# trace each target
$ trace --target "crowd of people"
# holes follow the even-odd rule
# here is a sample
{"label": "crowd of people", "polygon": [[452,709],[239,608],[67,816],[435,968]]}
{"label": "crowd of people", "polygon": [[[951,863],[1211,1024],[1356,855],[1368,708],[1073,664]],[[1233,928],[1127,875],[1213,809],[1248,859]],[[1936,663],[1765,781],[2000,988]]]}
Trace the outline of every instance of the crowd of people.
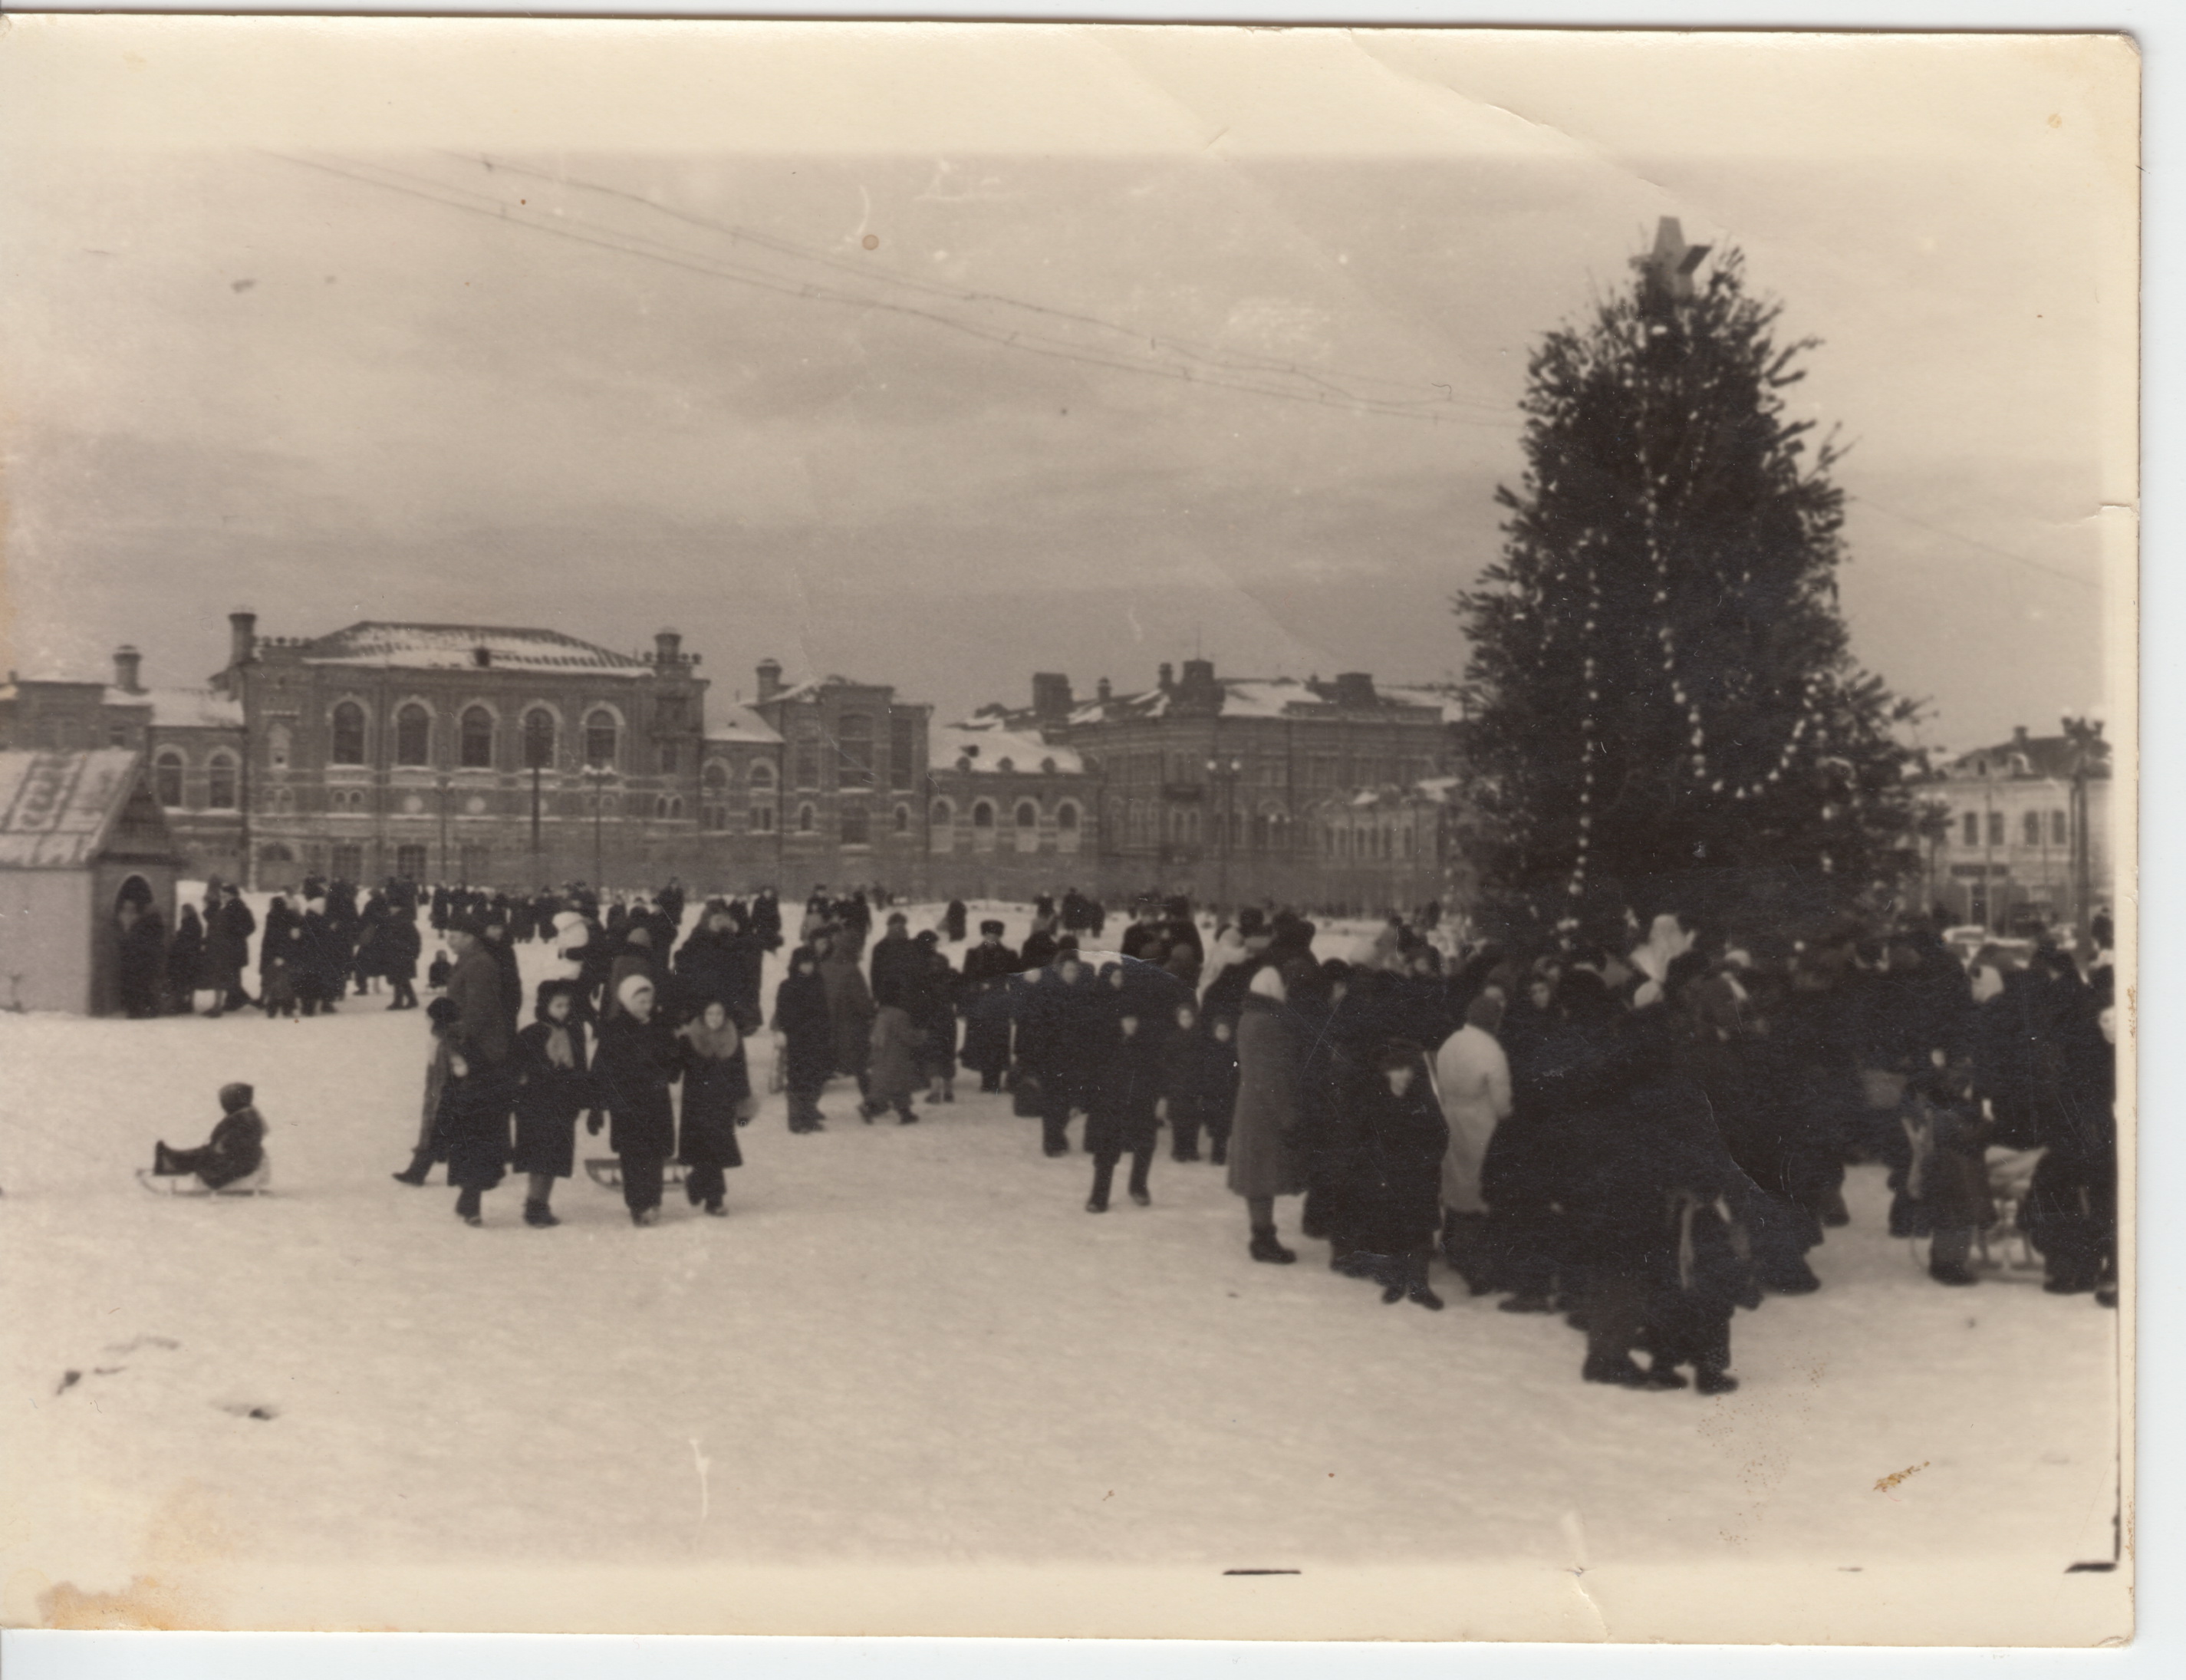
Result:
{"label": "crowd of people", "polygon": [[[845,1084],[861,1123],[917,1124],[922,1106],[955,1103],[960,1069],[1039,1126],[1045,1154],[1092,1157],[1086,1211],[1106,1213],[1126,1160],[1125,1195],[1147,1205],[1161,1131],[1176,1162],[1212,1161],[1244,1205],[1252,1258],[1290,1264],[1276,1207],[1299,1196],[1298,1228],[1340,1273],[1379,1284],[1382,1300],[1440,1309],[1435,1266],[1511,1312],[1560,1313],[1585,1335],[1584,1378],[1634,1387],[1728,1390],[1734,1312],[1821,1287],[1808,1256],[1848,1216],[1842,1189],[1849,1163],[1887,1166],[1893,1235],[1926,1239],[1929,1275],[1950,1288],[1977,1282],[1974,1249],[2005,1228],[2041,1256],[2047,1289],[2116,1304],[2115,1015],[2104,923],[2086,957],[2045,939],[2019,964],[1990,945],[1962,956],[1925,917],[1750,935],[1661,915],[1612,945],[1469,946],[1431,909],[1397,917],[1347,961],[1315,955],[1313,922],[1273,907],[1202,919],[1185,899],[1144,897],[1107,949],[1108,910],[1076,891],[1038,902],[1021,945],[956,902],[920,930],[881,889],[810,895],[772,1000],[762,997],[765,965],[793,936],[774,892],[707,900],[689,919],[681,885],[608,898],[580,885],[522,896],[392,881],[369,895],[316,882],[268,908],[255,1000],[241,992],[251,912],[232,887],[213,887],[165,952],[166,972],[214,992],[213,1006],[322,1012],[383,979],[412,1008],[420,913],[449,949],[433,975],[432,1050],[414,1158],[396,1177],[414,1185],[444,1162],[463,1219],[483,1222],[483,1196],[513,1172],[524,1179],[526,1223],[553,1226],[552,1186],[576,1168],[576,1127],[606,1132],[631,1220],[657,1223],[673,1166],[692,1205],[720,1216],[756,1104],[747,1044],[770,1031],[790,1133],[823,1132],[828,1087]],[[515,947],[546,944],[551,973],[527,997]]]}

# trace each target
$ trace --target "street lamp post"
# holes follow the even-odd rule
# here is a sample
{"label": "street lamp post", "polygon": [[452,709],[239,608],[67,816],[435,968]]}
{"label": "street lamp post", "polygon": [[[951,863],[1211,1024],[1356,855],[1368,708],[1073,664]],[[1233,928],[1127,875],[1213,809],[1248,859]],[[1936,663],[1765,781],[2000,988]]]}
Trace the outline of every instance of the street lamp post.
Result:
{"label": "street lamp post", "polygon": [[595,767],[588,772],[593,785],[593,875],[592,886],[596,892],[603,891],[603,790],[608,773],[604,767]]}
{"label": "street lamp post", "polygon": [[443,881],[450,879],[449,851],[450,847],[450,819],[449,800],[452,778],[444,774],[437,777],[437,785],[440,792],[439,812],[439,827],[440,876]]}
{"label": "street lamp post", "polygon": [[1235,806],[1235,785],[1243,767],[1242,759],[1211,757],[1205,761],[1210,780],[1223,789],[1218,836],[1218,905],[1227,905],[1229,889],[1229,866]]}

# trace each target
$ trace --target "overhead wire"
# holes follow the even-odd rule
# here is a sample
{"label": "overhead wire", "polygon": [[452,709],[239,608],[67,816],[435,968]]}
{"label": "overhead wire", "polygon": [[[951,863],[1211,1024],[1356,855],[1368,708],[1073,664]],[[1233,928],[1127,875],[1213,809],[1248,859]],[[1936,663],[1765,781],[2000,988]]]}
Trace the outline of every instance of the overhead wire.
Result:
{"label": "overhead wire", "polygon": [[1899,510],[1864,496],[1853,496],[1847,498],[1856,504],[1870,508],[1890,517],[1973,548],[2009,559],[2022,566],[2082,587],[2100,589],[2101,581],[2076,574]]}
{"label": "overhead wire", "polygon": [[895,301],[850,292],[832,284],[781,275],[676,247],[641,233],[599,228],[578,217],[529,213],[529,207],[439,180],[417,177],[384,166],[346,160],[340,162],[274,151],[276,159],[362,184],[575,242],[799,300],[886,312],[918,319],[998,346],[1064,361],[1325,407],[1344,407],[1382,416],[1441,425],[1513,426],[1516,422],[1419,411],[1418,407],[1384,398],[1304,391],[1247,379],[1141,360],[1067,343],[1035,330],[994,328]]}
{"label": "overhead wire", "polygon": [[505,172],[625,201],[671,220],[852,274],[866,284],[894,286],[955,301],[993,305],[1096,329],[1231,371],[1285,374],[1321,385],[1347,398],[1354,396],[1350,385],[1372,385],[1412,391],[1435,391],[1438,395],[1376,400],[1417,407],[1471,407],[1505,419],[1510,406],[1488,399],[1459,396],[1449,385],[1352,372],[1331,374],[1285,359],[1219,351],[1194,340],[1173,334],[1151,334],[1107,318],[984,289],[957,287],[900,273],[876,273],[872,266],[799,241],[685,211],[633,191],[579,177],[543,170],[489,155],[451,152],[444,155],[482,164],[490,173]]}

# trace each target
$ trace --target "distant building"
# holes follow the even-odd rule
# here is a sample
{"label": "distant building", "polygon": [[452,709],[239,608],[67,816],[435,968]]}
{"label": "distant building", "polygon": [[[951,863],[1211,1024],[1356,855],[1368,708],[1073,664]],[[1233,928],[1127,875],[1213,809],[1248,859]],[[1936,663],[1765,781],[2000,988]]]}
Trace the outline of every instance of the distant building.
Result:
{"label": "distant building", "polygon": [[1931,901],[1943,907],[1956,922],[2009,933],[2043,926],[2082,926],[2096,907],[2115,904],[2110,838],[2111,754],[2099,726],[2068,723],[2065,734],[2033,738],[2022,726],[2009,742],[1965,753],[1921,784],[1920,794],[1931,815],[1931,831],[1922,842]]}
{"label": "distant building", "polygon": [[49,751],[115,746],[147,754],[154,793],[164,808],[172,840],[192,876],[239,879],[243,872],[244,711],[238,700],[213,688],[144,687],[141,681],[141,655],[126,644],[115,652],[113,681],[11,677],[0,690],[0,748]]}
{"label": "distant building", "polygon": [[1344,673],[1330,681],[1219,677],[1211,660],[1162,666],[1155,688],[1118,696],[1104,680],[1090,701],[1078,700],[1066,675],[1034,674],[1029,707],[989,706],[939,734],[930,822],[934,891],[985,894],[1006,881],[1073,882],[1112,899],[1152,889],[1224,902],[1262,899],[1370,908],[1421,903],[1454,890],[1447,817],[1453,791],[1455,695],[1433,688],[1377,688],[1369,673]]}

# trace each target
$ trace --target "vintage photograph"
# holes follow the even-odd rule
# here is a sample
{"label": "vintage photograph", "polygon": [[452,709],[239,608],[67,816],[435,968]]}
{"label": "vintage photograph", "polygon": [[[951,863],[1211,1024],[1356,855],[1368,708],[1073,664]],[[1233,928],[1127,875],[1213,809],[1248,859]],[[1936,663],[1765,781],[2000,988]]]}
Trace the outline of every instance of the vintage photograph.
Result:
{"label": "vintage photograph", "polygon": [[2099,1645],[2133,1638],[2138,58],[2122,37],[15,16],[0,31],[0,1623],[13,1627]]}

